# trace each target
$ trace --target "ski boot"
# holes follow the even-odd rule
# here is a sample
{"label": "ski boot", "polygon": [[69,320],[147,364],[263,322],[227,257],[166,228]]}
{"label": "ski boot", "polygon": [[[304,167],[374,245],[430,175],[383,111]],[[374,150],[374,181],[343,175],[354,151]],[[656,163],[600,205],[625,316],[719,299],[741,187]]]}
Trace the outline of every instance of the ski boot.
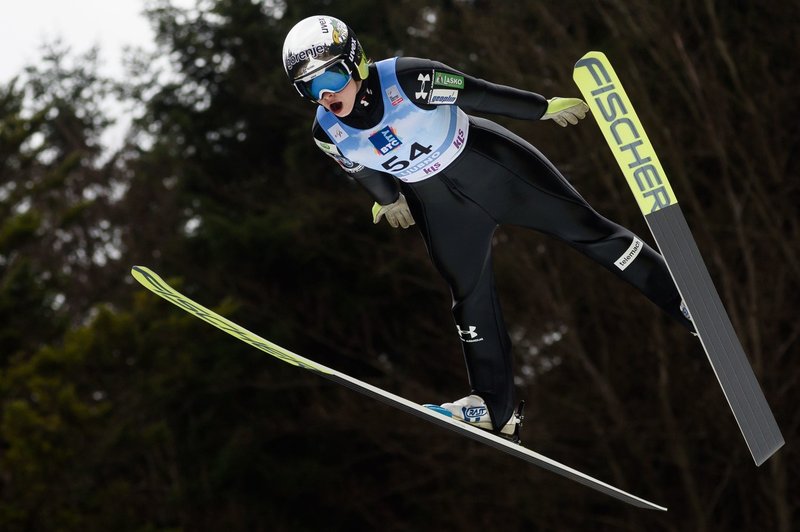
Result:
{"label": "ski boot", "polygon": [[[493,432],[492,422],[484,400],[476,395],[470,395],[456,401],[440,405],[426,404],[424,406],[453,419],[464,422],[481,429]],[[522,401],[515,412],[497,434],[516,443],[520,443],[520,431],[524,417],[524,401]]]}

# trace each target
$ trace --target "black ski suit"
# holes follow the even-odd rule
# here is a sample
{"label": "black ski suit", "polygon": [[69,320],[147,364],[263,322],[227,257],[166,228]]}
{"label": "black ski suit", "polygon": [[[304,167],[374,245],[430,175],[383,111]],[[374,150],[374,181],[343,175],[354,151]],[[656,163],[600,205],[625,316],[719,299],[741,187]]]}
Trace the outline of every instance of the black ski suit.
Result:
{"label": "black ski suit", "polygon": [[[632,232],[598,214],[539,151],[523,139],[491,121],[469,115],[469,132],[466,147],[448,167],[427,179],[405,184],[389,174],[366,168],[331,149],[332,140],[316,120],[312,132],[319,146],[342,165],[382,206],[397,200],[402,189],[434,264],[449,285],[453,301],[452,310],[465,358],[472,393],[484,398],[497,431],[512,416],[515,406],[511,346],[494,285],[491,257],[492,237],[499,224],[512,224],[534,229],[562,240],[634,286],[690,331],[694,327],[680,312],[680,297],[662,257]],[[540,95],[470,77],[440,63],[418,58],[397,58],[396,75],[404,93],[421,109],[433,109],[418,81],[439,71],[463,76],[464,84],[459,90],[456,104],[464,111],[497,114],[520,119],[539,120],[545,112],[548,101]],[[382,86],[373,66],[360,89],[352,113],[340,121],[362,131],[376,126],[383,116]]]}

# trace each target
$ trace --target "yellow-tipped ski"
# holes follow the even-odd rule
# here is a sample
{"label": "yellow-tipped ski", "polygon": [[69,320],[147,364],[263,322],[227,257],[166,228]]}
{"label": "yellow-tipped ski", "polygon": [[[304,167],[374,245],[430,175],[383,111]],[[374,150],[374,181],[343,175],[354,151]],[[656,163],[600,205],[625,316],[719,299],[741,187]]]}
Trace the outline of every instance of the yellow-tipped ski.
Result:
{"label": "yellow-tipped ski", "polygon": [[759,466],[784,445],[783,437],[717,291],[665,173],[637,115],[614,70],[603,53],[594,51],[586,54],[575,65],[573,77],[591,110],[633,193],[683,300],[690,311],[695,329],[755,462]]}
{"label": "yellow-tipped ski", "polygon": [[193,301],[171,287],[153,271],[141,266],[134,266],[131,272],[134,278],[148,289],[186,311],[237,338],[285,362],[314,372],[330,380],[403,411],[518,458],[634,506],[653,510],[666,511],[663,507],[619,489],[497,435],[443,415],[419,404],[343,373],[321,365],[268,341]]}
{"label": "yellow-tipped ski", "polygon": [[281,347],[259,336],[190,299],[172,288],[157,274],[148,268],[140,266],[134,266],[131,271],[134,278],[145,287],[184,310],[239,339],[283,361],[293,365],[321,373],[329,374],[333,371],[325,367]]}
{"label": "yellow-tipped ski", "polygon": [[624,174],[642,212],[645,216],[677,202],[663,168],[631,103],[614,70],[602,52],[592,51],[584,55],[576,64],[573,73],[573,78],[590,108],[618,163]]}

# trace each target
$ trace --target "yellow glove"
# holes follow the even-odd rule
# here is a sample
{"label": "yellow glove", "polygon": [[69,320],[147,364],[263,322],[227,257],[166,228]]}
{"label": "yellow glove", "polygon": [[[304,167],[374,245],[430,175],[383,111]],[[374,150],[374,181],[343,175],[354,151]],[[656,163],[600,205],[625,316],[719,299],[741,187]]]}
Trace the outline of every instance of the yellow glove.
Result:
{"label": "yellow glove", "polygon": [[548,100],[548,106],[546,111],[540,120],[551,119],[564,128],[569,124],[577,124],[579,120],[584,118],[589,110],[588,106],[583,100],[576,98],[563,98],[555,97]]}
{"label": "yellow glove", "polygon": [[372,209],[373,219],[373,223],[377,224],[384,215],[391,226],[395,228],[399,227],[406,228],[415,224],[406,200],[403,194],[400,194],[398,200],[391,204],[383,206],[376,202]]}

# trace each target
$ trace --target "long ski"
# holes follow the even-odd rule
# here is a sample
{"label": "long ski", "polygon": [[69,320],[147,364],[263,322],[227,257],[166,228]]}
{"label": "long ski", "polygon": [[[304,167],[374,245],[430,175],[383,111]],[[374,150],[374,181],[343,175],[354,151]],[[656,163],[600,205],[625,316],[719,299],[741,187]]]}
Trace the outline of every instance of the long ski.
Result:
{"label": "long ski", "polygon": [[633,495],[496,435],[452,419],[414,402],[303,357],[279,346],[257,335],[188,298],[170,286],[152,270],[141,266],[134,266],[131,272],[134,278],[146,288],[189,313],[209,323],[242,341],[267,353],[287,363],[310,371],[325,378],[430,422],[492,447],[627,503],[641,508],[666,511],[666,508]]}
{"label": "long ski", "polygon": [[702,345],[756,464],[761,465],[784,444],[784,440],[713,283],[665,173],[634,109],[611,64],[603,53],[594,51],[586,54],[575,65],[573,77],[591,110],[632,191],[650,229],[661,251],[680,294],[687,306]]}

